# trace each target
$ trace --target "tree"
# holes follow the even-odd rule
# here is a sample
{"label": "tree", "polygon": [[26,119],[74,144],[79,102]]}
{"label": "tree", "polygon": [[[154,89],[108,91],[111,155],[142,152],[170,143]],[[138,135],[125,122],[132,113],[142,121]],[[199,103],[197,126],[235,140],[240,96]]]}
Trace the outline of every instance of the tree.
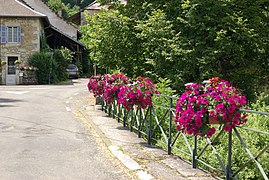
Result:
{"label": "tree", "polygon": [[83,34],[81,41],[85,44],[90,51],[90,56],[94,63],[100,65],[104,68],[108,68],[115,69],[119,68],[125,65],[126,55],[129,51],[128,46],[128,37],[126,33],[128,30],[128,18],[124,16],[119,14],[119,12],[114,10],[110,10],[110,11],[99,13],[92,17],[88,16],[87,19],[88,24],[82,27],[81,30]]}
{"label": "tree", "polygon": [[61,0],[49,0],[47,3],[51,10],[55,12],[60,12],[58,11],[62,10],[63,6],[63,4]]}
{"label": "tree", "polygon": [[[249,3],[243,4],[237,2],[239,1],[225,1],[203,0],[197,0],[193,1],[187,1],[180,7],[183,7],[183,16],[178,20],[182,25],[182,34],[189,43],[188,46],[192,51],[188,55],[184,64],[192,65],[193,69],[190,81],[206,79],[211,76],[219,76],[222,78],[230,80],[234,85],[245,91],[244,93],[251,97],[259,83],[259,69],[261,68],[260,64],[255,63],[258,61],[264,61],[264,59],[260,59],[263,49],[265,47],[261,40],[266,36],[260,36],[259,30],[253,23],[249,13],[245,14],[243,12],[249,10]],[[251,3],[253,5],[252,10],[261,8],[259,4]],[[247,3],[251,1],[246,0]]]}
{"label": "tree", "polygon": [[[216,76],[230,81],[232,85],[242,89],[245,94],[251,99],[257,89],[268,84],[269,70],[268,39],[269,33],[268,1],[264,0],[255,1],[247,0],[242,0],[238,1],[234,0],[187,0],[176,1],[154,0],[130,0],[126,6],[121,5],[117,2],[113,7],[118,14],[111,16],[110,11],[98,18],[90,22],[84,33],[88,27],[93,35],[84,38],[84,42],[91,41],[91,54],[95,53],[94,59],[101,65],[106,66],[126,66],[127,72],[133,75],[139,75],[150,74],[156,77],[168,78],[172,80],[176,87],[181,86],[188,82],[196,82]],[[100,0],[101,4],[111,2],[110,0]],[[125,22],[117,24],[116,22],[121,22]]]}
{"label": "tree", "polygon": [[[171,74],[174,74],[173,68],[175,64],[174,63],[174,59],[172,59],[173,50],[180,48],[174,43],[178,41],[178,36],[173,29],[172,23],[166,19],[165,13],[161,10],[154,10],[151,14],[147,16],[147,19],[143,20],[138,20],[135,29],[138,31],[136,35],[141,41],[143,58],[145,59],[145,63],[149,65],[149,69],[147,70],[151,76],[153,75],[158,76],[155,78],[161,77],[165,78],[166,76],[171,78]],[[168,68],[171,71],[167,71]]]}

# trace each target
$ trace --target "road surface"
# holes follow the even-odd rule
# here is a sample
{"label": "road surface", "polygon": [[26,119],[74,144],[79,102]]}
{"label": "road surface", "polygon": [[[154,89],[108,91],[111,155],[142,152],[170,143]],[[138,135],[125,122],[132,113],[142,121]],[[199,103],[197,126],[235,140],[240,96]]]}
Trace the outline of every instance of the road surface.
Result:
{"label": "road surface", "polygon": [[21,86],[0,86],[0,179],[14,180],[49,179],[98,179],[102,180],[111,179],[133,179],[118,161],[111,156],[100,144],[90,132],[74,114],[72,110],[80,104],[72,104],[76,96],[86,91],[86,79],[75,80],[74,85],[55,85]]}

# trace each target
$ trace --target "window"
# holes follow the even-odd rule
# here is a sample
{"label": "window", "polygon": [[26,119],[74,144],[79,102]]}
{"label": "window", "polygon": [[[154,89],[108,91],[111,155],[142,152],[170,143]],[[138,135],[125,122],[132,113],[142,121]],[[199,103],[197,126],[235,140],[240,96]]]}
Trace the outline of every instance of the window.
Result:
{"label": "window", "polygon": [[1,25],[0,37],[0,41],[2,44],[9,43],[20,43],[21,39],[21,27],[19,26],[9,26]]}
{"label": "window", "polygon": [[6,42],[6,26],[2,25],[0,27],[0,33],[1,31],[0,36],[1,42],[0,40],[1,44],[7,43]]}
{"label": "window", "polygon": [[7,27],[7,42],[10,43],[16,43],[20,42],[18,41],[19,37],[18,39],[19,34],[18,29],[20,28],[16,27]]}

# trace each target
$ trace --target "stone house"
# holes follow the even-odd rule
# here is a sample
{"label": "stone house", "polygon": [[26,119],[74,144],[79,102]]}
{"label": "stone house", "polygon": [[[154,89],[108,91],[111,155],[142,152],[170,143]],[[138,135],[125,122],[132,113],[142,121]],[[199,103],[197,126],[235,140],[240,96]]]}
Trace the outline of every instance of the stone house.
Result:
{"label": "stone house", "polygon": [[76,60],[81,59],[81,52],[84,48],[83,44],[79,43],[77,40],[77,36],[78,32],[77,29],[60,19],[40,0],[0,0],[0,63],[1,61],[0,70],[0,84],[7,85],[11,85],[20,84],[20,74],[16,65],[17,60],[21,60],[21,65],[27,64],[29,57],[34,53],[40,51],[40,37],[44,35],[48,43],[53,50],[62,46],[66,47],[76,53]]}
{"label": "stone house", "polygon": [[40,34],[44,33],[44,27],[49,25],[48,20],[46,16],[42,14],[31,9],[20,2],[13,0],[0,0],[0,58],[1,62],[0,73],[0,84],[14,85],[19,83],[19,75],[16,67],[15,60],[21,60],[23,65],[25,64],[30,55],[40,50]]}

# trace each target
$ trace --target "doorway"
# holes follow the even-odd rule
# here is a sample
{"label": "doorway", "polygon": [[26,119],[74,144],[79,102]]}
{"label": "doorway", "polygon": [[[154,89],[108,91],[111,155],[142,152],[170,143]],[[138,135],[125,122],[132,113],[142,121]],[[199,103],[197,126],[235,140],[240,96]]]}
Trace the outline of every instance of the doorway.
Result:
{"label": "doorway", "polygon": [[18,60],[18,56],[9,56],[7,59],[7,68],[6,81],[6,85],[16,85],[16,68],[15,61]]}

